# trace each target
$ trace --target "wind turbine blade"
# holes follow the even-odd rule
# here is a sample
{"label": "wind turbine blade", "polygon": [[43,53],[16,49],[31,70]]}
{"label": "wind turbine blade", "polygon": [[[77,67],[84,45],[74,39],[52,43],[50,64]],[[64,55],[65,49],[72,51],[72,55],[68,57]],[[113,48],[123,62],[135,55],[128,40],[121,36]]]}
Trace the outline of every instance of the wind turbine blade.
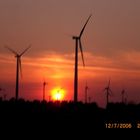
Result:
{"label": "wind turbine blade", "polygon": [[92,15],[90,15],[85,24],[80,33],[79,37],[81,38],[82,35],[88,22]]}
{"label": "wind turbine blade", "polygon": [[83,52],[81,40],[79,38],[79,43],[80,47],[79,45],[80,49],[82,58],[84,68],[85,66],[84,57]]}
{"label": "wind turbine blade", "polygon": [[21,60],[22,59],[18,58],[19,68],[20,74],[22,78],[22,71]]}
{"label": "wind turbine blade", "polygon": [[109,89],[109,91],[111,94],[112,96],[113,94],[113,93],[111,89]]}
{"label": "wind turbine blade", "polygon": [[6,48],[10,51],[16,55],[18,55],[18,53],[12,49],[7,46],[4,47]]}
{"label": "wind turbine blade", "polygon": [[125,92],[124,88],[122,91],[122,94],[126,93]]}
{"label": "wind turbine blade", "polygon": [[20,58],[30,47],[31,49],[31,45],[29,45],[29,47],[24,50],[20,55]]}

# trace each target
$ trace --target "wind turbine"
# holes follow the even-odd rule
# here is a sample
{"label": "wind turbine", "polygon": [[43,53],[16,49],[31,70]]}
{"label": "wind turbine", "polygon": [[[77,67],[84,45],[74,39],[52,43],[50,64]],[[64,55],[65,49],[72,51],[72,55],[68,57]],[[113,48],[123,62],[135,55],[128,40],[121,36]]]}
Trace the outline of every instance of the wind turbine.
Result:
{"label": "wind turbine", "polygon": [[3,96],[4,100],[6,100],[7,94],[4,94]]}
{"label": "wind turbine", "polygon": [[91,97],[90,96],[88,98],[90,104],[91,100]]}
{"label": "wind turbine", "polygon": [[[6,98],[7,94],[3,93],[2,92],[3,96],[3,99],[6,100]],[[0,87],[0,92],[3,91],[5,91],[5,89],[1,88]]]}
{"label": "wind turbine", "polygon": [[121,92],[122,98],[122,103],[126,102],[125,101],[125,97],[124,99],[125,94],[125,90],[124,88]]}
{"label": "wind turbine", "polygon": [[88,87],[86,82],[85,91],[85,103],[87,103],[87,98],[89,87]]}
{"label": "wind turbine", "polygon": [[2,88],[0,88],[0,93],[3,91],[5,90]]}
{"label": "wind turbine", "polygon": [[109,82],[107,86],[108,87],[105,87],[104,91],[106,91],[106,103],[107,101],[106,105],[108,105],[109,101],[109,96],[111,96],[112,92],[110,88],[110,79]]}
{"label": "wind turbine", "polygon": [[85,24],[81,31],[79,36],[73,36],[73,38],[75,41],[75,46],[76,44],[75,49],[75,66],[74,81],[74,102],[77,102],[78,100],[78,46],[79,46],[81,53],[83,64],[83,66],[85,66],[83,52],[82,46],[81,39],[82,36],[86,26],[92,15],[90,15]]}
{"label": "wind turbine", "polygon": [[47,84],[44,80],[43,85],[43,101],[45,101],[45,96],[46,92],[45,94],[46,89],[45,88],[48,83]]}
{"label": "wind turbine", "polygon": [[15,96],[16,102],[18,100],[19,92],[19,73],[20,73],[22,77],[22,73],[21,60],[21,56],[22,58],[23,54],[25,54],[25,53],[31,46],[30,44],[28,48],[27,48],[21,53],[20,54],[15,51],[7,46],[4,47],[6,48],[14,54],[16,58],[16,83]]}

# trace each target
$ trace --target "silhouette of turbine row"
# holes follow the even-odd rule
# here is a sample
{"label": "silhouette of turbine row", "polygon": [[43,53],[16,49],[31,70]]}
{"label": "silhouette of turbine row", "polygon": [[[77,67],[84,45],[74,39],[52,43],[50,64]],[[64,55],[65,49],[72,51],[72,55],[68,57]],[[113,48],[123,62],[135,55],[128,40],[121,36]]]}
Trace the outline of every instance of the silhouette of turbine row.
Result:
{"label": "silhouette of turbine row", "polygon": [[[87,25],[87,24],[89,21],[92,15],[90,15],[87,20],[82,29],[79,35],[80,36],[75,36],[71,37],[75,40],[75,64],[74,79],[74,102],[77,102],[78,100],[78,48],[80,48],[83,64],[84,68],[85,66],[83,51],[81,40],[81,38]],[[31,46],[30,46],[23,51],[23,52],[19,54],[15,51],[7,46],[4,47],[6,48],[14,54],[16,58],[16,80],[15,95],[15,99],[18,100],[19,94],[19,72],[21,75],[22,76],[21,60],[21,58],[23,55]],[[45,100],[45,88],[46,84],[44,81],[43,86],[43,100]]]}
{"label": "silhouette of turbine row", "polygon": [[[79,35],[80,36],[72,36],[72,39],[75,40],[75,63],[74,67],[75,65],[74,72],[74,92],[73,97],[74,95],[73,100],[74,102],[78,102],[78,49],[80,49],[83,65],[83,67],[85,67],[85,63],[84,59],[83,48],[81,41],[81,39],[85,30],[86,27],[92,15],[90,15],[86,21]],[[18,100],[19,96],[19,73],[22,77],[22,70],[21,61],[21,57],[26,53],[29,48],[31,48],[31,45],[28,46],[30,47],[28,47],[21,53],[20,54],[15,51],[7,46],[4,47],[7,49],[15,55],[16,59],[16,78],[15,95],[15,99]],[[109,84],[105,87],[103,91],[105,92],[106,96],[106,105],[110,104],[109,103],[109,96],[113,95],[112,94],[112,91],[110,87],[110,78],[108,83]],[[89,88],[86,82],[85,91],[85,103],[87,103],[88,98],[88,94]],[[122,98],[122,103],[125,103],[126,102],[126,98],[124,97],[125,93],[125,92],[124,88],[121,92]],[[47,84],[44,80],[43,85],[43,102],[45,99],[45,88],[48,83]],[[2,88],[0,88],[0,91],[2,91]],[[90,99],[89,97],[89,103],[90,101],[91,97]],[[6,99],[6,95],[5,93],[5,97]]]}

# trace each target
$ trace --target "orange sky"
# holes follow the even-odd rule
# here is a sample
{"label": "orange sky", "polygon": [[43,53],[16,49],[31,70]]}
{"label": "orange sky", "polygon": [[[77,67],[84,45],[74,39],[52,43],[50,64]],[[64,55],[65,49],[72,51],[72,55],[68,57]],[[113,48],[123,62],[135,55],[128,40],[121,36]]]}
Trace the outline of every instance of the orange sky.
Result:
{"label": "orange sky", "polygon": [[67,90],[65,99],[69,100],[73,99],[73,88],[74,66],[74,52],[75,42],[72,40],[71,35],[78,35],[88,16],[92,13],[93,15],[88,25],[82,38],[86,68],[82,67],[81,57],[79,53],[79,100],[84,101],[84,91],[86,80],[90,88],[89,93],[91,97],[92,101],[96,101],[100,105],[105,105],[105,97],[103,92],[102,92],[107,83],[109,78],[111,79],[111,87],[114,94],[111,98],[112,101],[121,101],[120,93],[123,87],[126,88],[128,100],[130,101],[139,102],[140,98],[139,94],[140,92],[140,42],[139,38],[140,34],[140,0],[131,1],[133,0],[105,0],[107,1],[101,0],[79,0],[75,1],[61,0],[58,2],[54,0],[39,1],[35,0],[12,0],[14,1],[6,0],[1,0],[0,3],[0,56],[0,87],[7,89],[3,92],[7,93],[7,98],[13,97],[15,95],[14,91],[15,85],[15,73],[16,61],[13,55],[3,47],[6,44],[19,52],[23,50],[31,43],[33,47],[22,57],[23,77],[20,81],[20,97],[27,99],[42,99],[42,90],[43,78],[49,83],[46,87],[46,99],[47,99],[53,88],[58,86]]}

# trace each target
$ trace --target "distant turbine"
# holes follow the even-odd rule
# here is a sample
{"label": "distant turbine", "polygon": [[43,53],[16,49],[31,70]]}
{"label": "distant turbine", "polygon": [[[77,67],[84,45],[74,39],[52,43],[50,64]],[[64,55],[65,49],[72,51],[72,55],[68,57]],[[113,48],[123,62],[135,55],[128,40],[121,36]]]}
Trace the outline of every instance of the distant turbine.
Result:
{"label": "distant turbine", "polygon": [[51,95],[49,95],[49,103],[51,100]]}
{"label": "distant turbine", "polygon": [[86,82],[85,91],[85,103],[87,103],[88,92],[89,88],[87,85],[87,84]]}
{"label": "distant turbine", "polygon": [[[60,94],[60,91],[63,89],[61,88],[57,90],[57,94]],[[57,95],[57,100],[58,102],[59,98]]]}
{"label": "distant turbine", "polygon": [[110,79],[109,82],[107,86],[108,87],[105,87],[104,91],[106,91],[106,105],[108,105],[109,101],[109,96],[111,96],[112,92],[110,88]]}
{"label": "distant turbine", "polygon": [[125,94],[125,90],[124,88],[121,92],[122,98],[122,103],[125,103],[125,97],[124,99]]}
{"label": "distant turbine", "polygon": [[81,53],[83,64],[83,66],[85,66],[83,52],[82,46],[81,39],[82,36],[86,26],[88,22],[91,17],[91,15],[90,15],[85,24],[81,31],[79,36],[73,36],[73,40],[74,39],[76,44],[74,45],[76,45],[75,48],[75,67],[74,82],[74,102],[77,102],[78,100],[78,44],[81,52]]}
{"label": "distant turbine", "polygon": [[4,94],[3,97],[4,100],[6,100],[7,94]]}
{"label": "distant turbine", "polygon": [[[5,89],[1,88],[0,89],[0,94],[3,95],[3,99],[6,100],[5,95],[7,94],[1,93],[1,91],[5,91]],[[2,98],[2,97],[1,96],[1,98]]]}
{"label": "distant turbine", "polygon": [[88,97],[89,103],[91,102],[91,97]]}
{"label": "distant turbine", "polygon": [[22,77],[22,71],[21,62],[21,58],[26,51],[32,46],[30,44],[29,47],[25,49],[22,53],[18,54],[17,52],[10,48],[6,46],[4,47],[6,48],[14,54],[17,60],[16,61],[17,64],[16,69],[16,84],[15,95],[15,99],[18,100],[19,92],[19,71]]}
{"label": "distant turbine", "polygon": [[3,90],[4,92],[4,89],[2,88],[0,88],[0,95]]}
{"label": "distant turbine", "polygon": [[46,89],[45,88],[48,83],[47,84],[44,80],[43,85],[43,101],[45,101],[45,96],[46,92],[45,94]]}
{"label": "distant turbine", "polygon": [[0,92],[3,91],[5,91],[5,89],[1,88],[0,87]]}

